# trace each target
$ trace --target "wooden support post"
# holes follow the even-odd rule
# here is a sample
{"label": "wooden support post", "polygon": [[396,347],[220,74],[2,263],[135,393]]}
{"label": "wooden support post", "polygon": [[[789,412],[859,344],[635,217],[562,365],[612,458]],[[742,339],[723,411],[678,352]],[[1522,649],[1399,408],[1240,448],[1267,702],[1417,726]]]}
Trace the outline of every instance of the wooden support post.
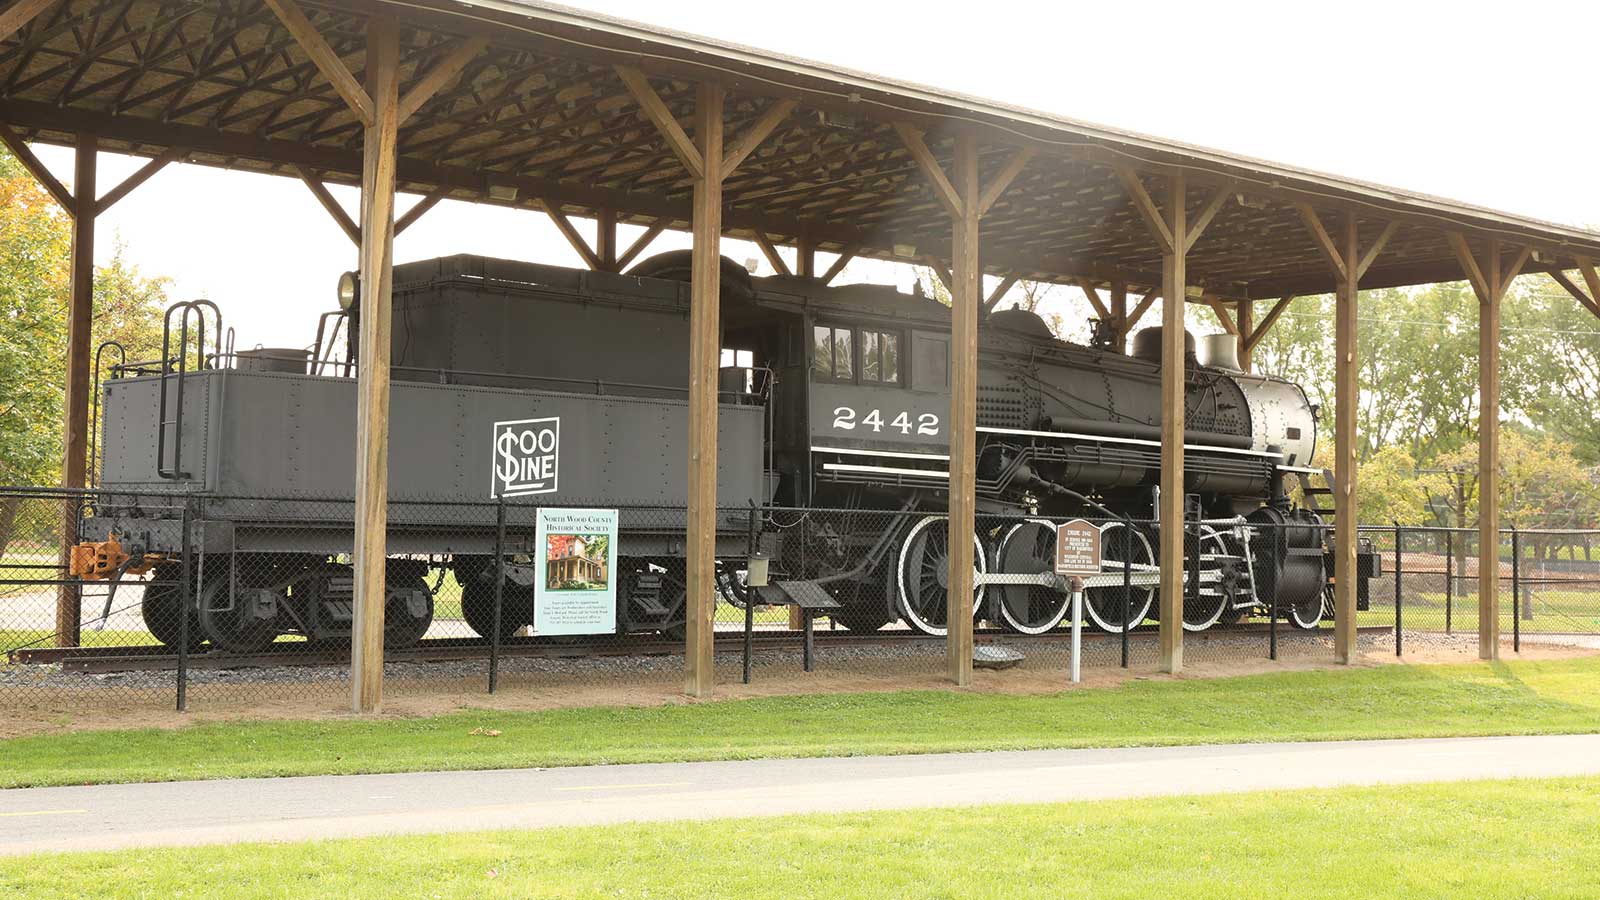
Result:
{"label": "wooden support post", "polygon": [[1250,354],[1251,346],[1250,340],[1254,333],[1254,310],[1253,301],[1249,299],[1240,299],[1236,305],[1236,353],[1240,367],[1245,373],[1253,372],[1253,366]]}
{"label": "wooden support post", "polygon": [[386,596],[389,402],[390,398],[392,257],[399,115],[398,26],[392,17],[374,15],[368,22],[365,95],[370,98],[371,121],[364,131],[360,236],[360,359],[358,367],[357,452],[355,484],[354,597],[351,667],[352,709],[359,713],[377,712],[382,704],[384,611]]}
{"label": "wooden support post", "polygon": [[601,271],[616,272],[618,255],[617,238],[617,218],[615,209],[601,208],[597,214],[596,254],[600,262]]}
{"label": "wooden support post", "polygon": [[[724,179],[772,133],[794,103],[782,100],[733,143],[731,152],[724,156],[724,87],[706,82],[698,86],[692,139],[685,131],[640,70],[618,66],[619,77],[693,180],[689,384],[685,633],[685,693],[695,697],[709,696],[714,684],[713,649],[718,448],[718,378],[720,362],[720,249]],[[659,219],[623,257],[631,258],[667,224]]]}
{"label": "wooden support post", "polygon": [[[90,403],[93,312],[95,199],[97,195],[97,138],[91,134],[77,135],[73,192],[69,212],[73,214],[71,243],[62,482],[65,488],[81,488],[87,485],[88,411]],[[65,585],[58,592],[56,615],[56,643],[63,648],[80,645],[81,593],[75,586]],[[63,563],[74,539],[77,521],[77,505],[69,500],[63,503]]]}
{"label": "wooden support post", "polygon": [[697,93],[693,146],[703,167],[693,189],[691,285],[688,510],[685,692],[694,697],[709,696],[714,684],[713,643],[713,612],[716,593],[715,576],[717,446],[718,428],[717,380],[720,357],[720,238],[721,234],[724,126],[723,119],[724,91],[720,85],[701,84]]}
{"label": "wooden support post", "polygon": [[348,215],[315,174],[302,167],[297,166],[296,171],[299,177],[318,202],[353,243],[359,247],[362,243],[360,227]]}
{"label": "wooden support post", "polygon": [[1503,294],[1501,282],[1501,246],[1498,238],[1489,238],[1487,269],[1482,273],[1490,291],[1479,299],[1479,516],[1479,653],[1481,660],[1499,659],[1499,497],[1500,333],[1500,305]]}
{"label": "wooden support post", "polygon": [[445,198],[449,192],[448,188],[439,188],[425,196],[415,204],[396,220],[393,234],[397,237]]}
{"label": "wooden support post", "polygon": [[1164,235],[1167,241],[1163,255],[1163,312],[1161,361],[1161,467],[1158,511],[1159,535],[1160,670],[1173,674],[1183,671],[1184,646],[1182,628],[1186,539],[1184,453],[1186,375],[1184,310],[1187,287],[1186,272],[1186,250],[1190,243],[1187,224],[1185,178],[1179,174],[1170,176],[1165,214],[1158,220],[1164,227],[1152,230],[1159,240]]}
{"label": "wooden support post", "polygon": [[657,218],[647,228],[622,254],[616,261],[613,271],[621,272],[666,229],[670,222],[668,218]]}
{"label": "wooden support post", "polygon": [[805,235],[801,235],[797,240],[796,276],[804,278],[816,278],[815,257],[816,250],[815,242]]}
{"label": "wooden support post", "polygon": [[969,130],[957,133],[954,143],[953,177],[948,176],[917,130],[906,122],[894,125],[914,163],[919,167],[952,220],[952,268],[945,274],[936,258],[926,260],[944,280],[951,293],[952,336],[950,358],[951,407],[948,419],[949,449],[949,545],[947,577],[947,661],[951,679],[958,685],[969,685],[972,679],[975,552],[971,537],[975,532],[977,334],[980,306],[983,302],[979,226],[983,212],[994,204],[1032,156],[1019,150],[987,186],[980,183],[976,138]]}
{"label": "wooden support post", "polygon": [[[1348,665],[1356,648],[1357,562],[1357,413],[1359,401],[1357,328],[1359,280],[1385,246],[1397,227],[1390,222],[1363,255],[1359,245],[1358,220],[1354,212],[1346,212],[1341,236],[1336,240],[1326,229],[1319,214],[1310,204],[1295,204],[1314,246],[1321,250],[1336,279],[1335,351],[1335,382],[1336,402],[1334,430],[1335,460],[1334,552],[1335,660]],[[1246,341],[1251,350],[1293,299],[1286,296],[1276,304],[1258,329]]]}
{"label": "wooden support post", "polygon": [[[1499,658],[1499,467],[1500,375],[1499,371],[1500,305],[1507,290],[1528,259],[1532,250],[1526,247],[1509,263],[1503,262],[1501,241],[1493,236],[1487,240],[1487,257],[1480,262],[1462,234],[1450,232],[1447,236],[1479,301],[1479,591],[1479,658],[1490,661]],[[1593,290],[1600,283],[1587,259],[1579,258],[1579,267]]]}
{"label": "wooden support post", "polygon": [[1127,301],[1127,284],[1123,282],[1113,282],[1111,286],[1112,318],[1112,333],[1113,337],[1112,350],[1119,354],[1125,354],[1127,334],[1130,326]]}
{"label": "wooden support post", "polygon": [[982,271],[979,258],[980,189],[976,140],[971,132],[965,130],[956,136],[953,183],[960,198],[960,215],[953,220],[951,306],[952,326],[949,473],[949,533],[947,623],[947,660],[951,679],[958,685],[971,684],[973,668],[973,602],[975,562],[971,536],[975,533],[977,334],[979,305],[982,301]]}
{"label": "wooden support post", "polygon": [[1354,213],[1348,213],[1338,252],[1343,264],[1336,293],[1335,428],[1335,522],[1334,549],[1335,659],[1342,664],[1348,664],[1356,647],[1357,563],[1357,440],[1356,425],[1359,401],[1358,386],[1357,334],[1359,284],[1355,269],[1358,256],[1357,220]]}

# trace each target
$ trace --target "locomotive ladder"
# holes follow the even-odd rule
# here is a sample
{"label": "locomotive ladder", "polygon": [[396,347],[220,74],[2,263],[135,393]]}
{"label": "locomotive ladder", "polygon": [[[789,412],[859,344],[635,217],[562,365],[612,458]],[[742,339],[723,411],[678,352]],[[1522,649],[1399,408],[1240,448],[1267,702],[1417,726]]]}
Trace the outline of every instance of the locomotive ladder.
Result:
{"label": "locomotive ladder", "polygon": [[[1337,511],[1334,499],[1336,488],[1335,476],[1332,470],[1322,469],[1317,472],[1309,470],[1296,470],[1296,475],[1302,491],[1306,508],[1315,513],[1326,522],[1331,521]],[[1313,482],[1313,478],[1320,478],[1324,484],[1319,486]],[[1323,498],[1328,498],[1327,505],[1323,505]]]}

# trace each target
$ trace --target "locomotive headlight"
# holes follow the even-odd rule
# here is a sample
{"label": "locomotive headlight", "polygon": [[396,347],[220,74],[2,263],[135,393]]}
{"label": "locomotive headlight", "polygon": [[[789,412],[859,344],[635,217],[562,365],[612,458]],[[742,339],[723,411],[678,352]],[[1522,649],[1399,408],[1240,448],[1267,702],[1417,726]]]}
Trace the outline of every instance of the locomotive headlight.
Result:
{"label": "locomotive headlight", "polygon": [[339,278],[337,288],[337,297],[340,308],[346,311],[353,310],[359,297],[359,278],[355,272],[345,272]]}

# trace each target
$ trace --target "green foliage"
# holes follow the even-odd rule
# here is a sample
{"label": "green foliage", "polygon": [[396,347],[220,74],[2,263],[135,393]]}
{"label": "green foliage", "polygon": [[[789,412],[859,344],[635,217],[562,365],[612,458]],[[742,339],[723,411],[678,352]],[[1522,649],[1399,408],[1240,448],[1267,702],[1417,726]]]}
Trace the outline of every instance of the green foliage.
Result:
{"label": "green foliage", "polygon": [[[0,150],[0,484],[58,484],[61,460],[70,251],[70,220],[10,155]],[[161,320],[169,279],[144,277],[126,258],[124,245],[118,242],[110,264],[96,269],[92,347],[112,338],[126,345],[131,359],[151,359],[159,356]]]}

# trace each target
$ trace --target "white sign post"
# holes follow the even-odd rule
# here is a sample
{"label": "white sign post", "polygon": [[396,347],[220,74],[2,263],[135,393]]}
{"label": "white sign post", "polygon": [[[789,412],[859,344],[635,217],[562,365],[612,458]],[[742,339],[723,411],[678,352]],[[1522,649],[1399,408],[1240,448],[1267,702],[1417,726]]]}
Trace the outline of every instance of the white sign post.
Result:
{"label": "white sign post", "polygon": [[536,585],[533,628],[536,635],[571,635],[615,633],[617,627],[615,573],[618,512],[614,509],[580,509],[542,508],[538,510],[536,533],[538,572]]}
{"label": "white sign post", "polygon": [[1071,681],[1078,684],[1081,680],[1081,636],[1083,616],[1083,577],[1100,574],[1102,564],[1101,529],[1086,520],[1076,519],[1058,525],[1056,529],[1056,550],[1054,564],[1055,574],[1067,578],[1071,596]]}

